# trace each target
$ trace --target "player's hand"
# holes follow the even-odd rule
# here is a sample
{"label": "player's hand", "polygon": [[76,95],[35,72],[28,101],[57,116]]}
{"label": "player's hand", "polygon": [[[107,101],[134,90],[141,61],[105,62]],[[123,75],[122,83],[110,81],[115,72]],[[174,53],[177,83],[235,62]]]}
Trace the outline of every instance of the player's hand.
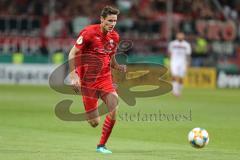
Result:
{"label": "player's hand", "polygon": [[73,72],[70,76],[71,86],[72,84],[73,90],[77,93],[79,93],[80,85],[80,81],[78,76],[74,73]]}
{"label": "player's hand", "polygon": [[116,68],[118,71],[123,72],[125,73],[127,70],[127,66],[125,65],[118,65]]}

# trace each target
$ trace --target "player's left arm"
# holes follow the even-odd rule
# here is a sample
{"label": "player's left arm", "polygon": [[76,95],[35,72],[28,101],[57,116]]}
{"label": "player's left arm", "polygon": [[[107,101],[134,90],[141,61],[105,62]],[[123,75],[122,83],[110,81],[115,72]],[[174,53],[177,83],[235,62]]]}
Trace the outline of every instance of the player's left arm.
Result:
{"label": "player's left arm", "polygon": [[111,66],[112,68],[121,72],[126,72],[127,70],[127,69],[126,65],[122,65],[118,64],[118,63],[115,57],[115,53],[113,56],[112,54],[111,61]]}
{"label": "player's left arm", "polygon": [[119,43],[120,39],[119,35],[118,34],[117,32],[114,37],[115,43],[115,45],[116,43],[115,48],[111,57],[111,63],[110,61],[111,65],[111,69],[112,68],[121,72],[125,72],[127,71],[127,67],[126,65],[122,65],[118,64],[117,60],[116,60],[115,56],[117,52],[117,47]]}
{"label": "player's left arm", "polygon": [[191,65],[191,56],[189,54],[187,57],[187,66],[190,67]]}
{"label": "player's left arm", "polygon": [[172,43],[174,42],[170,42],[167,49],[167,54],[168,58],[172,58],[171,57],[172,52],[171,54],[172,50],[171,52],[172,49]]}
{"label": "player's left arm", "polygon": [[191,53],[192,51],[190,43],[186,43],[188,44],[187,47],[187,66],[190,67],[191,65]]}

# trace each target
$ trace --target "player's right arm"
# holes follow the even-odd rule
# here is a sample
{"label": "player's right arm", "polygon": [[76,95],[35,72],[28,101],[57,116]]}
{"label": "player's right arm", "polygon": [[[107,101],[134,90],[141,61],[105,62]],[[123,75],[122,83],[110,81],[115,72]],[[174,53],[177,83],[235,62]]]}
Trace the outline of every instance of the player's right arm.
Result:
{"label": "player's right arm", "polygon": [[78,52],[79,54],[80,50],[81,49],[76,48],[78,47],[73,46],[69,53],[68,60],[69,64],[70,76],[69,74],[71,83],[73,86],[75,91],[77,91],[79,86],[80,86],[80,83],[79,78],[76,73],[75,70],[75,60]]}
{"label": "player's right arm", "polygon": [[187,53],[186,51],[187,55],[187,67],[190,67],[191,65],[191,53],[192,51],[190,43],[187,43]]}
{"label": "player's right arm", "polygon": [[79,89],[80,83],[80,79],[77,74],[76,71],[76,67],[81,67],[76,65],[80,65],[80,64],[76,62],[76,58],[79,61],[81,61],[81,54],[83,54],[84,50],[84,49],[88,44],[90,40],[89,41],[89,36],[86,31],[81,31],[83,32],[80,32],[79,36],[75,44],[71,50],[70,50],[68,58],[69,63],[70,75],[69,74],[72,86],[73,85],[75,91],[77,91]]}
{"label": "player's right arm", "polygon": [[118,64],[118,63],[115,57],[115,53],[113,56],[112,54],[111,61],[111,66],[112,68],[121,72],[127,72],[127,66],[126,65],[122,65]]}
{"label": "player's right arm", "polygon": [[170,59],[171,57],[172,47],[172,43],[174,42],[170,42],[167,49],[167,55]]}

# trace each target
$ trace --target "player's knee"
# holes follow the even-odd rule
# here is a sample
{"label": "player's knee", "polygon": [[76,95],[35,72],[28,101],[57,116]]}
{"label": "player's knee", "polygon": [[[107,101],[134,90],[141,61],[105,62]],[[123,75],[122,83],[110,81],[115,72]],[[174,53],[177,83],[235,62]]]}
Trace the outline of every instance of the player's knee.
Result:
{"label": "player's knee", "polygon": [[100,121],[100,118],[96,118],[88,121],[90,125],[94,128],[98,126]]}
{"label": "player's knee", "polygon": [[118,97],[117,93],[110,93],[112,94],[108,94],[105,98],[104,96],[104,99],[103,99],[108,108],[108,111],[111,112],[116,110],[118,106],[119,101],[118,103]]}
{"label": "player's knee", "polygon": [[98,126],[100,124],[97,122],[92,122],[92,121],[88,123],[94,128]]}
{"label": "player's knee", "polygon": [[118,109],[118,103],[116,102],[112,102],[114,103],[110,103],[108,106],[108,110],[111,115],[117,114],[116,113],[116,112]]}
{"label": "player's knee", "polygon": [[112,105],[109,107],[117,109],[119,103],[118,96],[117,94],[112,94],[111,99],[111,103],[108,105]]}
{"label": "player's knee", "polygon": [[96,128],[97,127],[99,123],[93,122],[91,122],[90,125],[94,128]]}
{"label": "player's knee", "polygon": [[110,102],[111,108],[114,108],[114,110],[118,108],[119,100],[118,99],[114,99],[112,102],[111,104]]}

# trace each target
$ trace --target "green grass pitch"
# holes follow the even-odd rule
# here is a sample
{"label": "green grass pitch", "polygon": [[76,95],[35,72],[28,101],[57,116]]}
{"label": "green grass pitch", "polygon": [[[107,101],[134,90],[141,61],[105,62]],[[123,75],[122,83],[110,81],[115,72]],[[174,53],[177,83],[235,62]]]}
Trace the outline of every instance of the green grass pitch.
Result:
{"label": "green grass pitch", "polygon": [[[83,111],[80,97],[60,94],[55,92],[46,86],[36,86],[0,85],[0,159],[5,160],[105,160],[192,160],[236,160],[240,160],[240,94],[240,90],[235,89],[185,89],[181,98],[175,98],[169,93],[158,97],[144,98],[138,98],[137,103],[135,107],[129,107],[122,100],[120,103],[119,121],[117,123],[107,145],[114,153],[110,155],[103,155],[95,152],[96,144],[99,140],[103,120],[103,116],[99,128],[91,128],[87,122],[68,122],[60,120],[55,116],[54,109],[55,105],[61,100],[66,99],[74,99],[72,112],[79,112]],[[196,149],[190,146],[187,140],[187,134],[193,127],[201,127],[206,129],[209,133],[210,137],[210,141],[209,145],[202,149]],[[157,119],[149,115],[160,112],[169,116],[161,119]]]}

